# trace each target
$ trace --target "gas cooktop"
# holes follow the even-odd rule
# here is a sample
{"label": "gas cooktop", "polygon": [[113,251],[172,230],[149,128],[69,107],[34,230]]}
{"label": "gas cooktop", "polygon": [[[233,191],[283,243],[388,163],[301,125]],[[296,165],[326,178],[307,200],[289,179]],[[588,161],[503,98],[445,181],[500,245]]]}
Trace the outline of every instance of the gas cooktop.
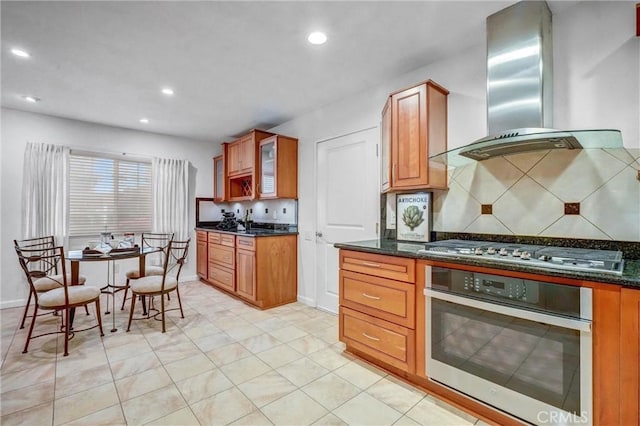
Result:
{"label": "gas cooktop", "polygon": [[513,263],[524,265],[529,265],[541,268],[558,269],[576,271],[587,271],[622,275],[623,267],[622,251],[573,248],[525,244],[467,240],[444,240],[424,244],[426,248],[418,251],[444,257],[480,257],[498,262]]}

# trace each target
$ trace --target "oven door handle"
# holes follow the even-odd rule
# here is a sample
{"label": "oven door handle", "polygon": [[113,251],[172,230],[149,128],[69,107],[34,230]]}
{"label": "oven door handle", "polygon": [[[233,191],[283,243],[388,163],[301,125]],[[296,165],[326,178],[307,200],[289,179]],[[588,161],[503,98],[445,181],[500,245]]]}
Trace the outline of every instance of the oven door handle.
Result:
{"label": "oven door handle", "polygon": [[467,298],[449,293],[426,288],[424,291],[425,296],[432,298],[446,301],[469,307],[518,318],[579,331],[589,333],[591,332],[591,321],[575,319],[545,314],[493,303],[485,302],[480,300]]}

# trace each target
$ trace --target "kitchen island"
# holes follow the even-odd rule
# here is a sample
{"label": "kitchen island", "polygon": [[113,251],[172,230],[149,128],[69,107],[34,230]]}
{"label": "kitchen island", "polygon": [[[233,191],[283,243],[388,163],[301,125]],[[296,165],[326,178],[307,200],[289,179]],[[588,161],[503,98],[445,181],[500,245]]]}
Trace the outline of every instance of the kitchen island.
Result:
{"label": "kitchen island", "polygon": [[[384,240],[368,240],[335,244],[340,250],[340,338],[346,345],[346,350],[482,418],[501,424],[522,424],[521,420],[508,409],[498,410],[483,398],[474,398],[432,379],[434,368],[427,347],[432,334],[446,325],[433,323],[447,317],[441,314],[433,315],[425,293],[427,281],[446,280],[437,276],[450,270],[463,275],[497,278],[499,281],[488,281],[492,291],[498,292],[503,282],[511,281],[548,283],[557,287],[573,289],[588,289],[591,298],[588,330],[579,344],[587,350],[587,357],[582,360],[582,393],[586,394],[586,405],[590,424],[640,424],[640,392],[638,364],[640,357],[640,259],[627,257],[621,274],[593,271],[546,269],[527,263],[502,263],[488,256],[444,256],[424,251],[425,244]],[[635,243],[621,243],[625,248],[625,255],[637,253]],[[565,393],[571,394],[569,383],[565,385]],[[568,381],[560,374],[561,382]],[[565,352],[570,346],[561,346]]]}

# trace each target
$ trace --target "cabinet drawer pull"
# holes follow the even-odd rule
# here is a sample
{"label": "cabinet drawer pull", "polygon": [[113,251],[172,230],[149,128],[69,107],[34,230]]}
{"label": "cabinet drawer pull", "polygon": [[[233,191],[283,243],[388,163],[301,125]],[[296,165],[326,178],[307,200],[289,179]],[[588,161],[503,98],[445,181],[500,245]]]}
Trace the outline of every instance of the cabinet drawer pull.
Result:
{"label": "cabinet drawer pull", "polygon": [[364,261],[361,263],[365,266],[373,267],[378,268],[380,267],[380,264],[371,262]]}
{"label": "cabinet drawer pull", "polygon": [[367,338],[371,340],[378,341],[380,341],[380,339],[375,337],[370,336],[364,332],[362,332],[362,335]]}
{"label": "cabinet drawer pull", "polygon": [[381,300],[381,297],[377,296],[372,296],[366,293],[362,293],[363,296],[370,299],[377,300]]}

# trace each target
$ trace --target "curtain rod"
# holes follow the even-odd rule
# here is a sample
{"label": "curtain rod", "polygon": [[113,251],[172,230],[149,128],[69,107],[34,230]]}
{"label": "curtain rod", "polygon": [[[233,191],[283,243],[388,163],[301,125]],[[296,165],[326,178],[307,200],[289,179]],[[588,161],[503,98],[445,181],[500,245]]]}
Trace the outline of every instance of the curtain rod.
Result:
{"label": "curtain rod", "polygon": [[68,146],[71,152],[77,154],[83,154],[95,156],[97,154],[106,154],[115,157],[119,158],[124,157],[128,158],[132,160],[151,160],[155,157],[147,155],[134,153],[130,153],[118,151],[98,150],[92,150],[85,147],[80,147]]}

